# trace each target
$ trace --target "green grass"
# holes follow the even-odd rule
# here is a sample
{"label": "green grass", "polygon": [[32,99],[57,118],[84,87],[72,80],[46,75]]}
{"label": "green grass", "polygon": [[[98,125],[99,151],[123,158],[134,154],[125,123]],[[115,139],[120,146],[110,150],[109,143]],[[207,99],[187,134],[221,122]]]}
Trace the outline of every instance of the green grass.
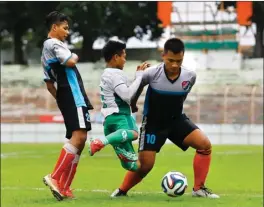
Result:
{"label": "green grass", "polygon": [[[95,206],[106,207],[135,207],[139,206],[150,207],[234,207],[259,207],[263,206],[263,153],[262,146],[214,146],[214,152],[210,172],[207,181],[207,186],[222,197],[219,199],[192,198],[190,195],[193,183],[192,161],[194,152],[191,148],[188,152],[183,152],[173,145],[166,145],[158,155],[155,167],[146,179],[132,190],[127,198],[110,199],[109,196],[112,191],[119,186],[123,178],[125,172],[120,166],[118,161],[110,147],[104,149],[93,157],[89,157],[87,151],[85,150],[79,166],[78,171],[72,186],[75,190],[76,200],[66,200],[58,203],[51,195],[50,191],[42,184],[42,177],[51,171],[54,165],[62,144],[1,144],[1,207],[59,207],[73,205],[80,207]],[[177,170],[183,173],[187,176],[189,185],[186,194],[181,197],[175,198],[169,197],[162,193],[160,184],[162,176],[170,170]]]}

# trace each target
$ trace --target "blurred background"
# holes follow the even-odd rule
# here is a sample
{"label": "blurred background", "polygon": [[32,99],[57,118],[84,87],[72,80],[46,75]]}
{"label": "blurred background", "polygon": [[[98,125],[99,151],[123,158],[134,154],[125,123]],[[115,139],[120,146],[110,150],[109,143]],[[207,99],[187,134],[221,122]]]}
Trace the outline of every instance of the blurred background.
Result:
{"label": "blurred background", "polygon": [[[137,65],[146,60],[153,64],[159,63],[164,42],[171,37],[179,37],[184,41],[186,48],[184,65],[197,72],[196,84],[185,102],[184,111],[201,128],[206,132],[213,144],[263,144],[263,82],[264,2],[136,2],[93,2],[0,2],[0,34],[1,56],[1,142],[60,142],[64,140],[65,129],[62,118],[55,101],[46,89],[43,80],[43,70],[40,64],[40,60],[42,43],[47,34],[44,23],[45,15],[54,10],[59,10],[70,16],[72,20],[70,24],[71,34],[67,41],[69,48],[80,56],[78,66],[88,95],[95,108],[91,113],[93,125],[92,136],[103,136],[102,124],[103,118],[100,112],[99,80],[105,64],[101,57],[101,50],[107,40],[112,39],[120,39],[127,43],[127,61],[125,71],[132,82]],[[141,114],[144,102],[144,91],[138,102],[139,112],[134,115],[139,125],[141,121]]]}

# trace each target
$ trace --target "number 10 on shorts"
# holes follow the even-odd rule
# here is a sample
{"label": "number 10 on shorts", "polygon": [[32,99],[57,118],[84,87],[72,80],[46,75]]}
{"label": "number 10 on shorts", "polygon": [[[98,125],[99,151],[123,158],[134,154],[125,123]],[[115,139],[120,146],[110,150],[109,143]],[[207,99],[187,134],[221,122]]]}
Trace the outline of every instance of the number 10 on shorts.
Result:
{"label": "number 10 on shorts", "polygon": [[147,144],[155,144],[156,138],[157,137],[153,134],[146,134],[147,142]]}

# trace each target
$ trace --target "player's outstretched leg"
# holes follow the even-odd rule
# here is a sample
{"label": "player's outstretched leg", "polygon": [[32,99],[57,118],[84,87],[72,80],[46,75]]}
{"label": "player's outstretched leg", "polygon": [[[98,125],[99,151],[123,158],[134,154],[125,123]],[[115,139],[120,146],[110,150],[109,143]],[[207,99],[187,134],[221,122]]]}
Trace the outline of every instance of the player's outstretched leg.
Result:
{"label": "player's outstretched leg", "polygon": [[120,160],[121,162],[121,164],[124,169],[133,171],[137,170],[137,166],[133,166],[132,162],[133,163],[136,163],[138,159],[138,157],[135,151],[133,146],[132,141],[127,141],[127,142],[116,145],[113,145],[113,148],[116,154]]}
{"label": "player's outstretched leg", "polygon": [[110,144],[114,145],[123,143],[127,141],[131,141],[137,139],[138,135],[138,133],[137,132],[133,130],[120,129],[108,135],[102,139],[97,139],[99,138],[88,140],[88,151],[91,156],[92,156],[97,152],[107,145]]}
{"label": "player's outstretched leg", "polygon": [[125,176],[123,181],[119,188],[114,191],[111,195],[112,198],[123,196],[126,196],[128,191],[136,185],[141,182],[144,177],[150,172],[154,165],[155,161],[156,152],[154,151],[142,151],[140,152],[139,153],[139,162],[140,164],[138,170],[134,172],[132,171],[128,171]]}
{"label": "player's outstretched leg", "polygon": [[194,185],[193,189],[192,194],[195,197],[220,198],[217,194],[215,194],[205,186],[205,182],[209,171],[211,159],[211,144],[208,138],[204,135],[200,129],[197,129],[193,131],[184,139],[183,143],[184,145],[193,147],[196,151],[193,162],[194,178]]}

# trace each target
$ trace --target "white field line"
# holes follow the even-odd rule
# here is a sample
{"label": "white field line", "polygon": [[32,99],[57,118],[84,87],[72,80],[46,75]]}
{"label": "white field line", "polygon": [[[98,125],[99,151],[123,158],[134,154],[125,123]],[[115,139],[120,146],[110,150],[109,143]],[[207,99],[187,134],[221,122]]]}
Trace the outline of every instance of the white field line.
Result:
{"label": "white field line", "polygon": [[[47,188],[40,188],[34,187],[30,188],[26,187],[10,187],[6,186],[8,187],[1,187],[1,190],[4,191],[23,191],[27,190],[36,191],[41,191],[50,190]],[[253,194],[255,193],[247,194],[234,194],[230,193],[232,194],[219,194],[221,198],[221,196],[227,197],[232,196],[239,196],[257,198],[263,198],[263,195],[261,194]],[[102,193],[106,193],[110,195],[113,191],[105,189],[96,189],[92,190],[80,189],[74,189],[74,191],[83,192],[87,192]],[[148,195],[155,194],[165,194],[161,191],[155,191],[151,192],[147,191],[142,192],[140,191],[132,191],[128,193],[131,194],[150,194]],[[185,193],[185,195],[191,195],[191,193]]]}
{"label": "white field line", "polygon": [[1,153],[1,159],[6,158],[25,158],[26,156],[26,158],[45,157],[42,155],[45,155],[59,153],[59,149],[58,151],[52,150],[54,151],[50,151],[39,154],[38,153],[37,151],[17,151],[5,153]]}
{"label": "white field line", "polygon": [[[26,158],[38,158],[47,157],[43,155],[45,155],[59,153],[59,149],[57,150],[55,150],[44,153],[38,154],[38,152],[36,151],[21,151],[15,152],[1,153],[1,159],[12,158],[21,158],[19,159]],[[217,152],[213,152],[213,154],[226,156],[235,155],[239,155],[256,154],[260,154],[261,152],[237,150],[233,151],[232,150],[230,151],[225,151]],[[171,152],[165,154],[168,155],[174,155],[189,156],[195,154],[192,152],[175,152],[171,151]],[[115,154],[105,153],[99,153],[95,155],[97,156],[95,157],[116,157],[116,155]],[[84,152],[82,155],[82,157],[87,157],[88,155]],[[158,155],[161,156],[163,156],[166,155],[162,153],[162,152]]]}

